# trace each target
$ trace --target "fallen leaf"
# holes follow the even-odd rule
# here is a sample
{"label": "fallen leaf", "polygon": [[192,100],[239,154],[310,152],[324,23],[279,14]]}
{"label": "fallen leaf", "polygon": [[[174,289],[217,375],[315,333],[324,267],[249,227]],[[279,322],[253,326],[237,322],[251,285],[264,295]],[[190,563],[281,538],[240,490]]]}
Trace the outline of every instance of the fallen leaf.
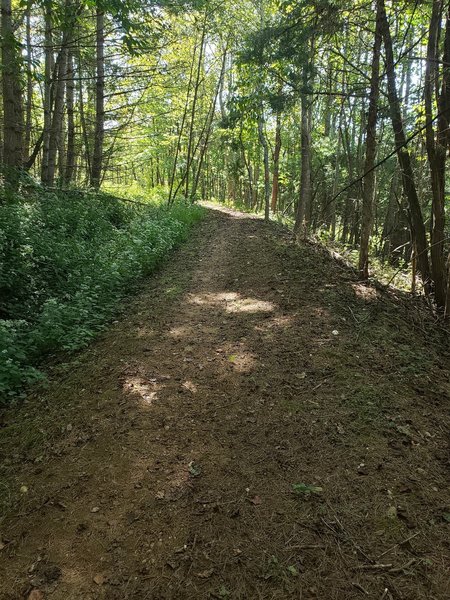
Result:
{"label": "fallen leaf", "polygon": [[96,574],[93,578],[93,581],[98,585],[103,585],[104,583],[106,578],[105,577],[103,574],[99,573],[100,574]]}
{"label": "fallen leaf", "polygon": [[96,506],[97,507],[93,507],[91,510],[91,513],[98,513],[100,510],[100,508]]}
{"label": "fallen leaf", "polygon": [[28,597],[28,600],[43,600],[44,598],[44,594],[39,589],[35,589],[31,591]]}
{"label": "fallen leaf", "polygon": [[26,494],[28,491],[28,487],[24,485],[23,484],[20,488],[20,492],[23,494]]}
{"label": "fallen leaf", "polygon": [[193,393],[193,394],[197,392],[197,387],[194,383],[190,381],[187,381],[182,384],[182,387]]}
{"label": "fallen leaf", "polygon": [[209,569],[198,573],[196,573],[196,577],[204,579],[211,577],[214,572],[214,569]]}
{"label": "fallen leaf", "polygon": [[255,496],[249,500],[253,505],[257,506],[262,504],[262,500],[259,496]]}

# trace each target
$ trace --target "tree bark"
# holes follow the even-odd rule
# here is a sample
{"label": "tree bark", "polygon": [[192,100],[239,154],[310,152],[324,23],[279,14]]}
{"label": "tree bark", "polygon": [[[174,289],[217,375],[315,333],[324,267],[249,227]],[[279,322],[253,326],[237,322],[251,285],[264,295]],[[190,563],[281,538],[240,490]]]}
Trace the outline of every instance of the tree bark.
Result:
{"label": "tree bark", "polygon": [[223,49],[221,69],[211,105],[207,116],[203,136],[202,134],[203,141],[200,146],[200,151],[197,168],[193,175],[194,179],[191,195],[191,200],[194,201],[196,196],[200,177],[202,170],[204,161],[208,147],[210,137],[214,118],[216,111],[217,102],[224,79],[226,70],[227,46]]}
{"label": "tree bark", "polygon": [[272,190],[271,209],[274,214],[277,210],[279,190],[279,162],[282,142],[281,137],[281,113],[278,111],[276,115],[276,121],[275,142],[273,160],[273,177]]}
{"label": "tree bark", "polygon": [[366,135],[366,156],[364,166],[364,173],[368,173],[364,179],[363,187],[361,237],[360,241],[359,264],[359,273],[362,279],[367,279],[369,276],[369,246],[373,225],[373,212],[375,185],[375,171],[373,168],[375,164],[377,145],[376,131],[378,111],[380,56],[382,42],[381,29],[381,19],[380,6],[378,5],[377,10],[375,36],[373,51],[370,90],[369,105]]}
{"label": "tree bark", "polygon": [[47,167],[45,176],[42,180],[45,185],[53,185],[56,171],[56,161],[58,148],[60,141],[64,111],[64,102],[65,82],[67,67],[67,36],[63,35],[60,52],[57,61],[57,79],[54,88],[54,105],[49,134]]}
{"label": "tree bark", "polygon": [[190,170],[194,160],[195,151],[193,150],[194,140],[194,129],[197,104],[203,60],[205,45],[207,18],[207,12],[205,8],[205,13],[203,23],[201,36],[199,57],[197,65],[196,76],[194,87],[194,92],[191,110],[191,115],[189,127],[188,146],[187,150],[185,182],[185,199],[188,200],[189,194]]}
{"label": "tree bark", "polygon": [[239,139],[241,151],[242,158],[246,169],[248,182],[248,207],[252,210],[254,199],[253,180],[253,176],[251,163],[250,156],[247,160],[245,145],[242,136],[242,123],[239,135]]}
{"label": "tree bark", "polygon": [[30,152],[31,140],[32,118],[33,83],[32,74],[32,53],[31,30],[31,10],[28,6],[25,18],[26,26],[26,65],[27,69],[26,82],[26,100],[25,123],[24,155],[24,157],[28,159]]}
{"label": "tree bark", "polygon": [[44,46],[45,63],[44,68],[44,97],[43,108],[44,112],[43,133],[43,146],[41,166],[41,181],[48,181],[48,165],[49,155],[50,133],[52,114],[52,100],[53,74],[54,60],[53,56],[52,21],[52,6],[50,2],[46,7],[45,12],[45,23]]}
{"label": "tree bark", "polygon": [[105,75],[104,58],[104,13],[101,9],[97,9],[96,18],[96,107],[95,122],[94,145],[92,159],[90,182],[91,187],[98,189],[100,186],[102,174],[103,160],[104,130],[105,115],[104,98]]}
{"label": "tree bark", "polygon": [[[434,0],[430,20],[424,93],[425,101],[425,115],[427,123],[426,132],[426,147],[431,178],[432,196],[431,243],[431,266],[435,298],[438,308],[444,309],[446,304],[446,281],[447,277],[444,253],[445,229],[445,170],[448,141],[447,133],[450,120],[450,77],[448,61],[450,60],[450,16],[447,11],[444,49],[442,79],[442,87],[439,93],[437,84],[439,80],[438,55],[438,49],[443,6],[443,0]],[[437,134],[436,136],[432,121],[437,106],[439,116],[437,122]],[[450,11],[450,2],[447,9]]]}
{"label": "tree bark", "polygon": [[70,184],[74,176],[75,164],[75,131],[74,108],[75,87],[74,76],[74,68],[73,55],[69,51],[67,70],[66,98],[67,114],[67,140],[66,163],[64,177],[65,184]]}
{"label": "tree bark", "polygon": [[308,207],[311,201],[311,142],[310,119],[310,103],[306,94],[301,94],[301,166],[300,197],[297,205],[296,218],[294,228],[294,233],[298,239],[305,237],[307,230],[307,224],[305,221],[305,216],[308,211]]}
{"label": "tree bark", "polygon": [[20,56],[17,42],[15,38],[12,20],[11,0],[1,0],[1,27],[2,77],[3,119],[3,161],[7,168],[6,177],[12,184],[17,181],[17,169],[21,168],[23,163],[23,121],[22,88],[20,77]]}
{"label": "tree bark", "polygon": [[192,88],[197,46],[194,46],[194,48],[190,70],[186,95],[186,99],[181,122],[180,126],[178,128],[176,145],[174,155],[175,153],[172,171],[168,178],[169,182],[169,187],[168,204],[171,205],[174,201],[181,184],[180,182],[175,188],[175,180],[177,171],[178,159],[181,149],[181,142],[184,129],[186,123],[190,97],[191,89]]}
{"label": "tree bark", "polygon": [[310,74],[312,72],[315,50],[315,41],[313,37],[310,42],[308,57],[303,66],[302,81],[303,92],[301,95],[301,167],[300,196],[297,204],[294,228],[294,234],[298,240],[305,237],[308,230],[309,225],[305,218],[310,214],[312,198],[311,173],[311,160],[312,156],[311,141],[312,115],[312,103],[306,92],[311,85]]}
{"label": "tree bark", "polygon": [[258,132],[259,140],[263,148],[264,176],[264,218],[267,223],[270,217],[270,176],[269,153],[269,149],[268,144],[264,130],[264,123],[265,125],[263,108],[261,105],[258,117]]}
{"label": "tree bark", "polygon": [[388,84],[388,96],[397,154],[402,174],[402,180],[404,191],[409,207],[412,237],[416,245],[418,270],[422,278],[426,294],[430,289],[431,275],[428,254],[428,245],[422,211],[415,183],[410,154],[406,146],[406,137],[403,124],[400,101],[398,97],[392,41],[389,25],[386,13],[384,0],[377,0],[382,22],[382,33],[386,56],[386,72]]}

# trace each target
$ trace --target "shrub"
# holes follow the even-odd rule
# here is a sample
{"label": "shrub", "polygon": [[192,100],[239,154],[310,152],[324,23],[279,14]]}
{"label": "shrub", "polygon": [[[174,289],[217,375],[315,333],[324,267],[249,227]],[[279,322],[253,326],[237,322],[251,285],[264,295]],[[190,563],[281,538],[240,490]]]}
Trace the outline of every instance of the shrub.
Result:
{"label": "shrub", "polygon": [[0,396],[4,399],[40,376],[35,366],[44,355],[60,350],[75,350],[87,344],[99,329],[113,314],[118,302],[133,280],[151,273],[164,257],[186,234],[190,226],[201,217],[202,209],[196,206],[178,204],[170,208],[154,202],[145,205],[119,200],[111,195],[72,191],[50,192],[34,186],[31,191],[5,199],[0,208]]}

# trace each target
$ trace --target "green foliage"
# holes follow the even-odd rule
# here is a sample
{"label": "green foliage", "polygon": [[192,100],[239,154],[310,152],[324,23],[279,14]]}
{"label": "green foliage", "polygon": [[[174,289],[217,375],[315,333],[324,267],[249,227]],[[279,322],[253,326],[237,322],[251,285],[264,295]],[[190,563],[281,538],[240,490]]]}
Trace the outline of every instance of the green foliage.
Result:
{"label": "green foliage", "polygon": [[27,363],[27,356],[29,349],[26,342],[29,338],[30,330],[27,323],[21,320],[10,321],[0,320],[0,394],[6,397],[15,395],[15,390],[19,389],[23,384],[31,383],[41,378],[42,374]]}
{"label": "green foliage", "polygon": [[33,366],[43,355],[60,350],[74,350],[87,344],[99,329],[112,315],[119,299],[128,289],[130,282],[152,272],[165,256],[186,234],[187,230],[201,216],[202,208],[178,203],[170,209],[160,203],[144,204],[121,201],[107,194],[87,194],[74,191],[54,193],[37,188],[30,194],[9,199],[0,209],[0,397],[5,398],[14,394],[22,385],[38,379],[41,375]]}
{"label": "green foliage", "polygon": [[299,483],[297,484],[293,484],[293,491],[297,494],[301,495],[320,494],[323,490],[323,488],[311,484]]}

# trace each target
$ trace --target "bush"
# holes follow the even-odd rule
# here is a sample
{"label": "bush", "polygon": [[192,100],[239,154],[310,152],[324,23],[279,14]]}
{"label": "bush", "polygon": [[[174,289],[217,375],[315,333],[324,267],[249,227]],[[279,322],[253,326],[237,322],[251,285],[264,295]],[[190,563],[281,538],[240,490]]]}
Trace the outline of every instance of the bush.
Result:
{"label": "bush", "polygon": [[144,205],[118,200],[111,195],[79,192],[51,192],[35,187],[27,193],[4,199],[0,209],[0,397],[4,399],[14,394],[24,384],[35,380],[41,375],[34,367],[44,355],[60,350],[75,350],[87,344],[99,329],[113,314],[119,300],[133,280],[151,273],[164,257],[186,234],[189,227],[202,216],[202,208],[180,203],[170,208],[153,203]]}

